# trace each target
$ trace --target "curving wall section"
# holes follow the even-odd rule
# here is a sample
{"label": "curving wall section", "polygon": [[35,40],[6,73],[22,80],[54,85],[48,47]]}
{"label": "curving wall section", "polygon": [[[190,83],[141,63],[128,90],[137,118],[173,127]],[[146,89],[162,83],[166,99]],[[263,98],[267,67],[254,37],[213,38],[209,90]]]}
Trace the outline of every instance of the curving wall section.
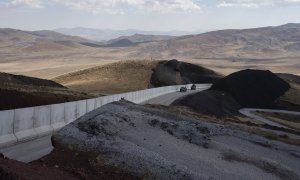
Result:
{"label": "curving wall section", "polygon": [[[9,146],[19,142],[26,141],[43,136],[51,134],[55,131],[74,121],[78,118],[91,111],[111,102],[118,101],[122,98],[135,103],[141,103],[147,100],[166,94],[178,91],[183,85],[176,86],[169,86],[138,91],[107,96],[84,100],[64,103],[18,109],[4,111],[0,111],[0,147]],[[207,89],[212,85],[208,84],[197,84],[198,89]],[[189,89],[192,85],[185,85]]]}

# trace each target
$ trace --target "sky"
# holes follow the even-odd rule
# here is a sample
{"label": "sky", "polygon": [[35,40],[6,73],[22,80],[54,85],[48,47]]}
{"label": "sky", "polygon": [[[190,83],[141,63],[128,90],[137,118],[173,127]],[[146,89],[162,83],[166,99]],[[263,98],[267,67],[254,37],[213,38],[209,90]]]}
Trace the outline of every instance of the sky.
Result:
{"label": "sky", "polygon": [[193,31],[227,29],[239,29],[280,25],[287,23],[300,23],[300,0],[0,0],[0,28],[11,28],[27,30],[35,30],[78,27],[84,27],[100,29],[131,29],[150,30],[169,31],[173,30],[184,31]]}

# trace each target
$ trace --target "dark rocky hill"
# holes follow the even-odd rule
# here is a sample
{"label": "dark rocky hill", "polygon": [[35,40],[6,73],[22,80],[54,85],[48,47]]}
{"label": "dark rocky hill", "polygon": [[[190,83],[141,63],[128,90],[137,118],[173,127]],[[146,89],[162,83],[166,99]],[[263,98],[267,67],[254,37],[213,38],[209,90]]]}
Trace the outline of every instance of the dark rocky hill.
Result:
{"label": "dark rocky hill", "polygon": [[288,91],[290,87],[289,84],[274,74],[270,71],[254,70],[247,69],[231,74],[228,76],[215,82],[210,89],[218,91],[225,92],[231,95],[242,107],[253,108],[271,108],[275,106],[275,101],[287,91]]}
{"label": "dark rocky hill", "polygon": [[229,75],[223,78],[216,81],[209,90],[190,95],[183,98],[179,99],[172,104],[178,106],[185,106],[190,108],[196,111],[196,112],[203,113],[219,117],[230,115],[238,114],[238,110],[242,108],[277,108],[276,101],[290,89],[290,85],[286,82],[271,72],[270,71],[254,70],[247,69]]}
{"label": "dark rocky hill", "polygon": [[167,61],[162,61],[154,68],[153,73],[151,77],[151,84],[156,87],[163,86],[182,84],[201,83],[211,83],[223,77],[221,75],[211,70],[197,65],[179,61],[174,59],[173,60]]}

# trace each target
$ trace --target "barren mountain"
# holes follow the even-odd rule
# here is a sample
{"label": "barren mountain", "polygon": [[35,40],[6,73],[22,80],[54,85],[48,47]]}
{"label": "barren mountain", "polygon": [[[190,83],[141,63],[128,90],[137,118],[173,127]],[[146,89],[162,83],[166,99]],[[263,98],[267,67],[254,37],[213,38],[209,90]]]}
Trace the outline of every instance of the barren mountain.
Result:
{"label": "barren mountain", "polygon": [[0,29],[0,71],[4,72],[27,75],[45,78],[52,78],[64,74],[95,66],[101,65],[109,62],[121,60],[162,59],[178,59],[189,62],[198,64],[226,75],[245,68],[254,69],[270,70],[275,73],[287,73],[299,75],[300,61],[300,51],[298,51],[300,42],[300,24],[288,24],[282,26],[240,30],[224,30],[195,35],[184,36],[166,40],[139,43],[135,43],[127,39],[122,39],[108,46],[104,46],[100,43],[76,37],[63,35],[47,31],[29,32],[10,29]]}
{"label": "barren mountain", "polygon": [[165,31],[167,32],[161,31],[147,31],[134,29],[122,30],[101,29],[86,28],[80,27],[76,27],[78,28],[63,28],[55,29],[54,31],[64,34],[68,35],[84,37],[85,38],[91,40],[104,42],[105,41],[109,41],[109,40],[118,38],[122,36],[132,36],[136,34],[151,35],[156,35],[179,36],[189,34],[195,34],[191,32],[177,31]]}
{"label": "barren mountain", "polygon": [[29,52],[52,51],[61,51],[70,50],[74,48],[81,48],[86,47],[81,43],[90,42],[90,41],[83,38],[73,36],[69,36],[61,34],[56,32],[50,31],[24,31],[12,29],[4,28],[6,29],[0,29],[0,44],[1,50],[9,49],[11,50],[25,52]]}
{"label": "barren mountain", "polygon": [[167,56],[193,58],[215,58],[235,60],[243,60],[243,59],[251,61],[252,59],[277,58],[291,56],[289,57],[299,56],[299,52],[298,52],[300,40],[300,24],[289,24],[275,27],[268,27],[240,30],[227,30],[215,31],[197,35],[184,36],[160,42],[154,42],[140,45],[140,49],[135,52],[135,56],[144,56],[159,57],[159,58]]}
{"label": "barren mountain", "polygon": [[110,44],[123,39],[127,39],[132,42],[134,43],[149,42],[155,41],[168,40],[174,38],[175,38],[175,36],[161,35],[151,35],[139,34],[135,34],[131,36],[122,36],[118,38],[107,41],[108,44]]}

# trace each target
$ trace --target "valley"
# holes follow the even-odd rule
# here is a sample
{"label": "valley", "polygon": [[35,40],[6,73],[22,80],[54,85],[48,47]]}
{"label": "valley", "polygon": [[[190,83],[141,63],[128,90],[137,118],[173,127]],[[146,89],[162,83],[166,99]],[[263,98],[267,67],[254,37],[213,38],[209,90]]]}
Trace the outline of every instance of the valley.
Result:
{"label": "valley", "polygon": [[[112,39],[99,40],[105,36],[86,32],[84,37],[74,36],[82,33],[63,29],[52,31],[27,31],[12,29],[0,29],[0,110],[0,150],[3,154],[0,158],[0,179],[26,179],[28,173],[37,179],[43,179],[42,173],[50,179],[62,178],[67,179],[207,179],[299,179],[300,136],[298,114],[290,111],[300,111],[300,24],[287,24],[278,26],[249,29],[214,31],[200,34],[176,36],[172,35],[127,34],[115,37],[118,32],[111,32]],[[281,110],[288,110],[290,114],[277,113]],[[275,113],[262,109],[275,109]],[[22,161],[11,160],[8,157]]]}

